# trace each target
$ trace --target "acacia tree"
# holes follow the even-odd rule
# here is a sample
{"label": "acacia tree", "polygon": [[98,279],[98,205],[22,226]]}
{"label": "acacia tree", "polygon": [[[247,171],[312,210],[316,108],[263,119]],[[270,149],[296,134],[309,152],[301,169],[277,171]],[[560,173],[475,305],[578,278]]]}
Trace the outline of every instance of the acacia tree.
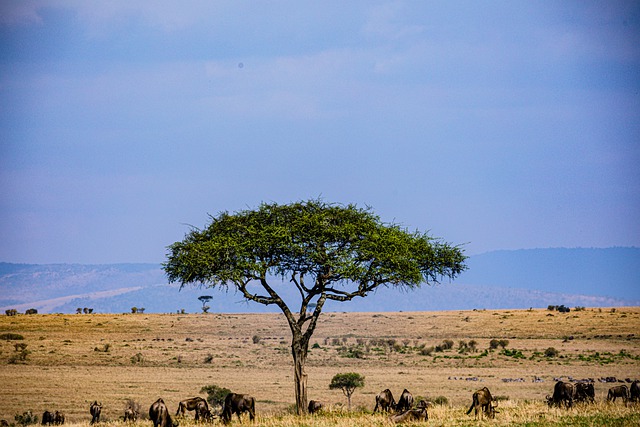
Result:
{"label": "acacia tree", "polygon": [[[314,332],[326,300],[342,302],[366,296],[381,285],[408,288],[437,283],[444,278],[453,279],[466,268],[462,249],[418,231],[410,232],[396,224],[383,223],[369,208],[327,203],[321,200],[310,200],[283,205],[262,203],[257,209],[240,211],[233,214],[226,212],[210,217],[210,223],[203,229],[194,228],[181,240],[168,247],[167,261],[162,265],[170,282],[180,282],[181,288],[188,284],[210,287],[234,287],[248,300],[267,305],[277,305],[286,318],[292,334],[291,349],[293,358],[296,407],[299,414],[307,410],[307,399],[305,366],[310,338]],[[279,282],[295,289],[297,297],[293,303],[273,286]]]}
{"label": "acacia tree", "polygon": [[341,389],[347,398],[348,400],[348,410],[352,409],[351,408],[351,397],[356,388],[364,387],[364,383],[365,377],[357,373],[352,372],[348,373],[341,373],[337,374],[333,377],[331,382],[329,386],[330,389]]}

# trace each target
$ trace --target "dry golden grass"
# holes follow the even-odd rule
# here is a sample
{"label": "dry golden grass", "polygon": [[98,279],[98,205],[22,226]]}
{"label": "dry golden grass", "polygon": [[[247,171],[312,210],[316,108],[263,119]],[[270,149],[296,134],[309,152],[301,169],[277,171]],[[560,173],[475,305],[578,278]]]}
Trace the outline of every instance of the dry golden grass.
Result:
{"label": "dry golden grass", "polygon": [[[435,407],[430,411],[431,425],[467,425],[474,417],[464,415],[473,390],[487,385],[495,396],[502,396],[501,412],[493,424],[502,425],[543,422],[585,414],[623,411],[619,417],[638,415],[638,407],[601,404],[584,409],[550,410],[541,402],[553,390],[553,377],[598,378],[603,377],[640,378],[640,307],[615,309],[590,309],[563,314],[544,310],[504,310],[392,313],[324,313],[314,337],[307,367],[310,399],[320,400],[336,407],[347,402],[342,393],[328,388],[332,376],[339,372],[354,371],[366,376],[366,385],[352,396],[353,408],[372,410],[376,393],[388,387],[398,396],[404,387],[422,398],[448,397],[449,405]],[[280,314],[210,314],[206,315],[148,314],[125,315],[97,314],[92,315],[70,315],[0,316],[0,333],[23,334],[24,341],[0,340],[0,416],[12,422],[14,415],[30,410],[39,415],[46,409],[66,412],[68,423],[85,423],[89,421],[88,405],[96,399],[104,404],[103,418],[114,423],[122,416],[126,399],[138,401],[144,410],[160,396],[174,412],[179,400],[199,394],[202,386],[214,384],[257,397],[258,425],[272,426],[317,425],[386,425],[386,416],[344,414],[338,408],[323,417],[307,419],[285,415],[294,400],[289,328]],[[507,350],[519,350],[523,358],[501,354],[501,348],[481,356],[492,339],[509,340]],[[454,341],[453,350],[422,355],[419,348],[439,345],[444,339]],[[16,354],[15,343],[25,343],[30,352],[25,361],[9,362]],[[458,354],[458,342],[476,340],[478,352]],[[596,401],[603,402],[610,384],[596,383]],[[361,358],[345,358],[343,348],[359,348]],[[548,358],[541,354],[551,346],[559,351],[560,357]],[[395,340],[395,351],[377,343],[382,340]],[[502,378],[523,378],[525,382],[503,382]],[[534,375],[545,380],[541,383],[531,382]],[[465,380],[476,376],[478,381]]]}

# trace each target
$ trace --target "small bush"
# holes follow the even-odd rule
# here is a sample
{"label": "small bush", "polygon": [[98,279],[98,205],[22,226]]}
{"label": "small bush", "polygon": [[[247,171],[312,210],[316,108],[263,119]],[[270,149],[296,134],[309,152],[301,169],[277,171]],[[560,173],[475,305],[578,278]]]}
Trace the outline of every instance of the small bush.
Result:
{"label": "small bush", "polygon": [[430,356],[434,351],[435,349],[432,345],[431,347],[427,347],[423,348],[420,350],[420,354],[424,356]]}
{"label": "small bush", "polygon": [[559,355],[559,351],[553,347],[548,347],[544,352],[544,356],[548,358],[556,357]]}
{"label": "small bush", "polygon": [[209,353],[205,358],[204,361],[204,363],[209,364],[213,362],[214,356],[213,355]]}
{"label": "small bush", "polygon": [[447,405],[449,402],[447,397],[443,396],[437,396],[431,401],[435,404],[440,405]]}
{"label": "small bush", "polygon": [[257,335],[254,335],[252,338],[253,345],[254,344],[259,344],[261,340],[261,337]]}
{"label": "small bush", "polygon": [[24,336],[14,333],[4,333],[0,335],[0,339],[9,340],[24,340]]}
{"label": "small bush", "polygon": [[142,354],[143,353],[137,353],[137,354],[131,357],[131,359],[130,359],[133,364],[137,364],[137,363],[141,364],[144,363],[144,358]]}
{"label": "small bush", "polygon": [[215,407],[216,406],[222,406],[224,402],[226,396],[231,392],[229,389],[217,386],[218,385],[209,385],[201,388],[200,393],[206,393],[207,397],[206,399],[208,403]]}
{"label": "small bush", "polygon": [[451,340],[444,340],[442,343],[442,348],[446,350],[452,349],[454,344],[455,343]]}

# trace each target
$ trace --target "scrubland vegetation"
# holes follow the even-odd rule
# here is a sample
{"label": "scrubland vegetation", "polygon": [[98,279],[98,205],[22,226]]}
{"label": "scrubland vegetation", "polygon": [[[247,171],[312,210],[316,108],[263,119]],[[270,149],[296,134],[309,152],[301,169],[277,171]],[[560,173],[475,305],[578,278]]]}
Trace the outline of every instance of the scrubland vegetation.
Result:
{"label": "scrubland vegetation", "polygon": [[[623,307],[614,310],[586,308],[567,313],[547,310],[493,310],[399,313],[323,313],[311,346],[307,370],[309,377],[309,398],[324,402],[328,408],[323,414],[302,418],[291,415],[293,396],[288,324],[279,314],[121,314],[0,316],[0,418],[15,424],[15,416],[29,410],[40,416],[45,409],[65,412],[68,425],[89,425],[89,404],[95,400],[102,401],[104,424],[118,426],[128,400],[139,401],[143,415],[151,403],[161,396],[174,414],[179,400],[205,394],[202,387],[218,386],[253,395],[257,401],[257,426],[307,426],[388,425],[387,416],[372,413],[376,394],[388,387],[398,396],[405,387],[416,396],[436,403],[430,408],[428,425],[471,425],[474,415],[466,415],[473,391],[486,385],[500,401],[496,419],[482,423],[500,425],[640,425],[640,404],[606,403],[607,388],[615,384],[600,382],[600,378],[640,379],[640,308]],[[595,379],[596,405],[578,405],[571,409],[548,408],[543,398],[552,392],[555,378]],[[340,390],[330,390],[331,379],[340,372],[356,372],[365,377],[365,385],[352,394],[352,412],[347,411],[347,399]],[[181,420],[182,427],[192,425],[193,417]],[[149,420],[138,420],[135,424],[149,426]]]}

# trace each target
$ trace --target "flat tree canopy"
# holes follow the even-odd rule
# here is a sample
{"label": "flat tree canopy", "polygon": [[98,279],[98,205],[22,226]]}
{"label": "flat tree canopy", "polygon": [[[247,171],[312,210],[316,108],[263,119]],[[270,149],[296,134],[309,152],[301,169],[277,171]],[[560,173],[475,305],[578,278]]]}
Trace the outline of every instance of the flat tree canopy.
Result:
{"label": "flat tree canopy", "polygon": [[[178,282],[182,285],[193,284],[209,287],[235,287],[248,300],[262,304],[278,306],[286,317],[292,332],[292,352],[295,366],[296,404],[299,412],[306,410],[306,377],[304,370],[309,340],[315,329],[318,318],[327,300],[348,301],[356,297],[364,297],[381,285],[411,288],[439,282],[443,278],[453,279],[466,268],[462,249],[418,231],[410,232],[398,225],[384,223],[368,208],[364,209],[351,205],[330,204],[319,199],[283,205],[262,203],[256,210],[247,210],[234,213],[223,212],[212,218],[210,224],[203,229],[192,229],[183,240],[172,244],[164,268],[170,282]],[[299,307],[292,309],[273,286],[274,278],[292,284],[299,295]]]}

